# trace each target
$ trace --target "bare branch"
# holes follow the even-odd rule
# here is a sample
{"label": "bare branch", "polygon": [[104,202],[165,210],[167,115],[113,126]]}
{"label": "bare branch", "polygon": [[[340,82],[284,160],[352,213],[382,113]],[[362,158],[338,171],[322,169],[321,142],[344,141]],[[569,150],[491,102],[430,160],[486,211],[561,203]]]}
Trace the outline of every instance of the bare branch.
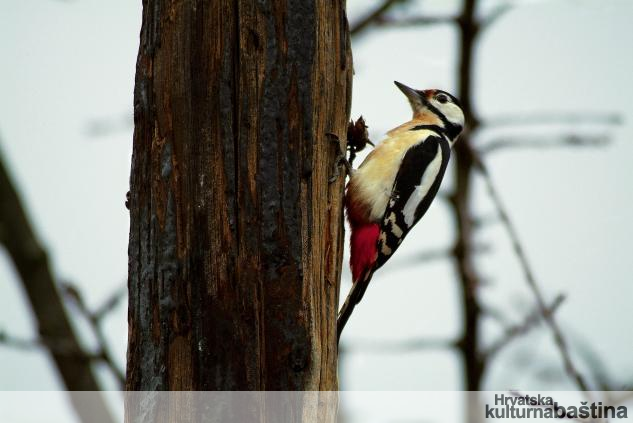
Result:
{"label": "bare branch", "polygon": [[91,120],[87,125],[84,131],[87,136],[94,138],[106,136],[116,133],[130,132],[133,128],[133,117],[130,112],[119,117],[115,117],[96,119]]}
{"label": "bare branch", "polygon": [[[449,259],[453,258],[457,247],[453,247],[451,248],[448,247],[444,248],[430,249],[417,254],[412,255],[407,259],[406,263],[410,265],[417,265],[423,262],[427,262],[444,259]],[[470,248],[473,254],[480,253],[487,253],[493,249],[489,244],[485,244],[480,244],[474,245]]]}
{"label": "bare branch", "polygon": [[450,258],[453,251],[449,248],[439,249],[425,251],[421,253],[416,255],[415,261],[411,261],[411,264],[418,264],[421,262],[435,261],[434,260]]}
{"label": "bare branch", "polygon": [[473,152],[473,162],[483,177],[490,196],[494,204],[497,209],[501,220],[505,227],[522,270],[526,281],[536,301],[541,314],[551,330],[554,338],[555,343],[559,350],[567,373],[582,391],[588,391],[588,386],[582,376],[574,365],[566,342],[561,330],[557,324],[552,313],[549,313],[544,297],[540,289],[529,263],[523,247],[519,239],[518,234],[500,197],[497,191],[492,178],[486,166],[479,156]]}
{"label": "bare branch", "polygon": [[496,118],[486,119],[480,122],[481,127],[491,128],[526,125],[574,124],[593,124],[620,125],[623,121],[621,115],[614,113],[589,113],[571,112],[567,113],[553,112],[539,112],[535,113],[529,113],[518,115],[501,116]]}
{"label": "bare branch", "polygon": [[[610,391],[630,391],[632,387],[620,382],[616,383],[609,370],[602,359],[594,348],[595,344],[586,339],[576,332],[571,332],[568,330],[571,342],[580,359],[584,361],[588,370],[592,374],[592,379],[595,383],[598,389],[606,393]],[[614,402],[615,400],[611,395],[607,395],[610,397],[606,400]],[[626,380],[626,376],[618,375],[620,380]]]}
{"label": "bare branch", "polygon": [[417,339],[412,339],[405,341],[377,342],[379,341],[358,340],[339,346],[339,352],[346,353],[353,352],[357,350],[364,352],[383,354],[410,352],[428,349],[449,349],[456,348],[457,342],[453,340],[426,338],[421,338]]}
{"label": "bare branch", "polygon": [[499,218],[497,214],[495,213],[492,213],[484,215],[472,219],[471,223],[473,228],[475,229],[479,229],[484,227],[498,222]]}
{"label": "bare branch", "polygon": [[559,136],[552,136],[548,139],[544,138],[540,138],[536,140],[532,137],[506,137],[490,141],[478,149],[479,153],[484,154],[506,149],[539,149],[554,148],[577,147],[602,147],[608,145],[610,141],[609,137],[605,135],[589,135],[568,134]]}
{"label": "bare branch", "polygon": [[513,8],[513,6],[508,4],[502,4],[494,9],[491,13],[482,20],[480,24],[481,29],[486,29],[491,27],[493,23],[494,23],[505,14]]}
{"label": "bare branch", "polygon": [[107,311],[106,307],[113,303],[115,298],[118,302],[121,296],[118,290],[100,309],[102,314],[91,313],[86,306],[77,288],[69,284],[62,285],[66,297],[71,298],[82,315],[90,324],[98,343],[98,347],[97,352],[93,354],[76,347],[73,343],[63,339],[42,338],[36,339],[28,339],[16,337],[0,330],[0,343],[12,348],[23,350],[32,350],[42,348],[46,349],[57,354],[78,359],[86,359],[94,361],[102,361],[112,372],[118,380],[122,388],[124,384],[124,374],[117,366],[107,347],[107,342],[104,334],[99,324],[99,318],[103,316]]}
{"label": "bare branch", "polygon": [[419,16],[415,17],[396,18],[383,16],[377,19],[374,23],[377,26],[407,27],[416,26],[426,26],[442,24],[451,24],[456,23],[457,19],[452,16]]}
{"label": "bare branch", "polygon": [[31,339],[18,337],[10,334],[0,329],[0,344],[4,345],[11,348],[28,351],[28,350],[45,349],[54,353],[78,360],[90,360],[94,361],[102,359],[100,355],[92,354],[81,349],[76,348],[66,340],[62,339],[41,338],[37,339]]}
{"label": "bare branch", "polygon": [[484,359],[489,360],[515,339],[531,330],[533,328],[547,316],[553,314],[564,300],[564,295],[558,295],[554,300],[550,306],[546,307],[545,311],[546,315],[543,314],[543,310],[537,308],[528,315],[522,323],[506,328],[503,336],[492,344],[483,354]]}
{"label": "bare branch", "polygon": [[[49,265],[47,251],[42,247],[24,208],[0,154],[0,243],[4,245],[15,266],[20,282],[26,293],[38,325],[40,335],[42,339],[62,340],[73,351],[82,351],[80,342],[74,331],[59,293]],[[92,369],[90,357],[84,353],[79,359],[60,353],[54,349],[48,348],[54,363],[68,391],[96,391],[100,389],[96,375]],[[95,396],[93,406],[88,410],[74,401],[71,394],[71,401],[81,420],[86,422],[95,420],[109,422],[114,421],[102,396]]]}
{"label": "bare branch", "polygon": [[488,317],[495,321],[501,325],[505,325],[507,321],[506,317],[505,317],[501,311],[493,307],[484,304],[480,304],[480,311],[484,317]]}
{"label": "bare branch", "polygon": [[453,23],[457,23],[457,18],[450,16],[420,16],[401,18],[394,18],[385,15],[390,9],[399,4],[403,4],[411,0],[384,0],[379,6],[357,22],[351,26],[350,32],[352,37],[358,36],[372,26],[394,26],[399,27],[431,25]]}
{"label": "bare branch", "polygon": [[120,289],[116,291],[116,295],[112,297],[100,308],[102,314],[92,313],[87,306],[80,291],[76,286],[67,282],[62,285],[63,294],[72,301],[81,315],[88,321],[97,341],[97,352],[96,356],[100,358],[117,379],[122,389],[125,384],[125,377],[124,373],[117,365],[110,351],[106,337],[100,324],[100,318],[104,316],[108,309],[103,306],[109,307],[114,298],[117,302],[120,298]]}
{"label": "bare branch", "polygon": [[18,349],[23,350],[30,350],[38,348],[46,348],[47,346],[42,342],[35,340],[20,338],[7,334],[4,330],[0,330],[0,343],[9,347]]}
{"label": "bare branch", "polygon": [[111,294],[93,313],[93,316],[96,321],[100,322],[104,319],[106,315],[113,311],[125,297],[127,294],[127,283],[124,283]]}
{"label": "bare branch", "polygon": [[355,36],[359,34],[365,30],[373,24],[378,20],[391,8],[399,3],[403,3],[409,0],[384,0],[377,8],[372,11],[359,21],[351,26],[350,32],[351,36]]}

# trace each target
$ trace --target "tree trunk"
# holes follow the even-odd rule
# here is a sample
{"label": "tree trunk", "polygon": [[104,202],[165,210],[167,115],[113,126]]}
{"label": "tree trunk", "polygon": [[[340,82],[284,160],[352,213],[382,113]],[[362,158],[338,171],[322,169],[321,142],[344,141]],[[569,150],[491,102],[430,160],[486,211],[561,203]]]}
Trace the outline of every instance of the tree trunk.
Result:
{"label": "tree trunk", "polygon": [[325,133],[345,134],[350,107],[352,66],[344,1],[205,1],[143,0],[143,18],[134,97],[135,125],[130,198],[131,223],[129,249],[129,330],[127,390],[337,390],[336,320],[343,241],[342,211],[343,177],[328,185],[336,150]]}

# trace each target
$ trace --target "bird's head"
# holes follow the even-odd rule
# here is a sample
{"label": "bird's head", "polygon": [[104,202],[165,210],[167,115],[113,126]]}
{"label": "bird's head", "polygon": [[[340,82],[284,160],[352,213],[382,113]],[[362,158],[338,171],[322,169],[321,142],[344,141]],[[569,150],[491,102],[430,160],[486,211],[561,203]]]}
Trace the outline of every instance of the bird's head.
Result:
{"label": "bird's head", "polygon": [[421,90],[416,90],[394,80],[397,87],[405,94],[409,101],[413,111],[413,118],[431,123],[436,123],[457,135],[462,131],[465,121],[465,116],[458,99],[449,93],[444,91],[435,89]]}

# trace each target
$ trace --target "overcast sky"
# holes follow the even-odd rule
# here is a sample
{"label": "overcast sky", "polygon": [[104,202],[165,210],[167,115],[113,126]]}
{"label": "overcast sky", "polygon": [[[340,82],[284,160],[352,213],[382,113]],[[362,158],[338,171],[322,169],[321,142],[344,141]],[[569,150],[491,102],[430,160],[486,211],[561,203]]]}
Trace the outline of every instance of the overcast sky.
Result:
{"label": "overcast sky", "polygon": [[[500,4],[517,4],[482,35],[476,51],[475,104],[483,119],[534,112],[620,113],[625,123],[612,129],[601,125],[528,127],[482,131],[475,140],[478,145],[512,134],[534,134],[534,141],[562,133],[611,134],[612,144],[600,149],[502,151],[486,158],[540,282],[550,299],[562,292],[567,297],[557,316],[573,339],[584,339],[602,356],[615,381],[633,384],[633,364],[629,358],[633,339],[631,240],[633,236],[632,138],[633,58],[633,2],[626,0],[563,0],[503,2],[483,1],[482,14]],[[108,1],[0,0],[0,146],[43,244],[49,249],[54,274],[81,287],[90,305],[96,306],[126,281],[128,216],[124,207],[130,167],[131,131],[126,122],[130,115],[141,12],[140,1],[116,0]],[[415,257],[425,251],[451,245],[454,233],[447,207],[437,200],[393,259],[380,270],[345,331],[343,343],[352,349],[356,340],[396,340],[429,335],[449,339],[460,334],[458,288],[450,261],[440,260],[416,266]],[[411,118],[408,103],[391,81],[397,80],[414,87],[455,90],[456,31],[448,24],[429,28],[377,29],[353,42],[355,71],[352,114],[366,117],[372,138],[377,142],[387,130]],[[458,356],[444,351],[423,351],[401,355],[380,355],[355,351],[345,355],[340,372],[343,389],[417,390],[462,388]],[[481,290],[484,299],[518,321],[533,304],[503,228],[493,225],[478,232],[477,239],[493,248],[478,261],[478,269],[488,282]],[[546,330],[513,343],[490,370],[486,388],[497,389],[520,385],[530,389],[572,386],[539,378],[544,362],[558,367],[558,357]],[[0,345],[0,390],[53,390],[62,388],[46,357],[40,352],[15,351]],[[6,257],[0,253],[0,330],[29,339],[36,335],[28,306]],[[107,321],[108,336],[122,367],[126,348],[126,309],[121,305]],[[427,0],[423,10],[431,14],[449,14],[458,9],[458,1]],[[480,181],[475,182],[475,209],[484,217],[494,210]],[[348,0],[351,22],[377,1]],[[115,126],[115,130],[99,135],[97,122]],[[493,341],[496,329],[487,324],[486,341]],[[345,267],[343,290],[349,289],[349,273]],[[104,386],[116,387],[104,371]],[[414,6],[400,13],[413,14],[422,9]]]}

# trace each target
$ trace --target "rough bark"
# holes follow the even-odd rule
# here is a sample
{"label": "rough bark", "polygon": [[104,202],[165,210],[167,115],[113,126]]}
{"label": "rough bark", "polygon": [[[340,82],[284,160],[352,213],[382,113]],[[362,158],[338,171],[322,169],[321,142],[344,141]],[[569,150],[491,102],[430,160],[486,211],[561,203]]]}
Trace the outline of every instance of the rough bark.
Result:
{"label": "rough bark", "polygon": [[352,68],[344,1],[189,1],[143,0],[143,18],[134,97],[135,125],[130,200],[131,226],[129,248],[129,330],[127,390],[333,390],[337,388],[336,317],[343,242],[342,207],[343,178],[327,184],[336,152],[325,133],[344,134],[349,116]]}

